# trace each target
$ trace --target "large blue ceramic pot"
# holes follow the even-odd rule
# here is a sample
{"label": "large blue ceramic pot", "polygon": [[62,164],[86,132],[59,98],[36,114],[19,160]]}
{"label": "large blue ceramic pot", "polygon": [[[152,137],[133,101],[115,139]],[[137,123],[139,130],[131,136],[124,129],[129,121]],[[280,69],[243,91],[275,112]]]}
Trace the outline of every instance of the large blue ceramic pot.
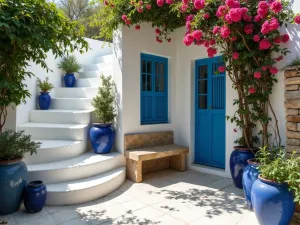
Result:
{"label": "large blue ceramic pot", "polygon": [[295,208],[294,197],[292,193],[288,189],[288,184],[282,184],[271,181],[264,179],[259,176],[258,180],[254,182],[252,187],[251,198],[253,206],[254,211],[260,225],[289,225],[292,219],[294,212]]}
{"label": "large blue ceramic pot", "polygon": [[253,184],[258,178],[259,173],[258,169],[259,163],[256,162],[255,159],[251,159],[249,160],[248,161],[248,165],[245,169],[243,175],[242,181],[244,194],[245,196],[246,201],[250,210],[254,210],[253,209],[251,198],[251,192]]}
{"label": "large blue ceramic pot", "polygon": [[93,124],[93,126],[90,130],[90,138],[93,149],[96,154],[103,154],[110,153],[114,143],[115,137],[115,132],[112,126],[112,124]]}
{"label": "large blue ceramic pot", "polygon": [[243,174],[244,170],[248,164],[247,160],[248,161],[249,159],[256,158],[252,149],[243,148],[239,147],[234,147],[235,150],[231,153],[230,160],[230,170],[233,181],[236,187],[241,189],[243,188],[242,181]]}
{"label": "large blue ceramic pot", "polygon": [[42,110],[48,110],[50,106],[51,102],[51,98],[49,94],[49,92],[40,92],[40,94],[38,98],[39,108]]}
{"label": "large blue ceramic pot", "polygon": [[20,207],[22,199],[23,190],[26,185],[27,180],[28,176],[27,168],[24,162],[20,161],[23,159],[15,159],[17,160],[4,161],[0,161],[0,191],[1,195],[0,200],[0,214],[4,215],[11,214],[17,211]]}
{"label": "large blue ceramic pot", "polygon": [[72,73],[66,73],[64,77],[65,88],[66,87],[74,87],[75,85],[76,79],[74,74]]}
{"label": "large blue ceramic pot", "polygon": [[45,204],[47,195],[47,191],[46,187],[43,183],[42,181],[34,181],[32,182],[31,182],[25,187],[23,195],[24,201],[24,205],[27,212],[31,213],[35,213],[40,212],[43,208]]}

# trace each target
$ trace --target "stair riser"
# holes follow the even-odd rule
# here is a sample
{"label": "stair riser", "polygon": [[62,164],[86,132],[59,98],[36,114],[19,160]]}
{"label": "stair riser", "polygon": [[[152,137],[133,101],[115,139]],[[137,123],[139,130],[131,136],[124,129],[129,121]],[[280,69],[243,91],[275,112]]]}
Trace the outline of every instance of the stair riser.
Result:
{"label": "stair riser", "polygon": [[124,166],[125,164],[124,156],[123,155],[119,155],[115,157],[114,157],[109,160],[107,160],[100,162],[84,166],[80,166],[64,169],[51,170],[39,171],[30,171],[30,168],[28,168],[29,172],[29,181],[38,180],[42,179],[45,183],[57,183],[76,180],[85,178],[101,174],[107,172],[116,168]]}
{"label": "stair riser", "polygon": [[91,103],[92,99],[78,99],[74,98],[76,99],[52,99],[51,108],[54,109],[71,110],[89,110],[93,109]]}
{"label": "stair riser", "polygon": [[96,96],[98,91],[98,88],[96,87],[93,88],[57,88],[55,89],[55,93],[56,97],[77,98],[92,98]]}
{"label": "stair riser", "polygon": [[90,71],[105,70],[111,68],[113,68],[113,64],[111,63],[98,63],[100,64],[95,64],[85,65],[84,67],[84,71]]}
{"label": "stair riser", "polygon": [[50,123],[69,124],[89,124],[90,122],[90,113],[79,113],[55,112],[31,111],[30,114],[30,122],[43,123]]}
{"label": "stair riser", "polygon": [[30,154],[26,154],[23,160],[27,165],[31,164],[48,163],[58,161],[65,160],[76,157],[82,154],[86,151],[87,146],[87,142],[80,142],[80,143],[72,145],[61,147],[45,149],[39,149],[37,153],[38,154],[31,155],[30,157]]}
{"label": "stair riser", "polygon": [[54,192],[48,191],[47,196],[46,205],[51,206],[68,205],[84,203],[86,202],[95,200],[101,197],[105,196],[119,188],[124,182],[126,177],[125,169],[120,175],[109,181],[100,185],[93,187],[81,190],[76,191],[64,192]]}
{"label": "stair riser", "polygon": [[88,128],[89,127],[81,128],[56,128],[36,127],[21,127],[23,128],[19,128],[19,130],[24,130],[26,135],[27,134],[32,135],[32,139],[43,140],[71,140],[78,141],[87,140]]}
{"label": "stair riser", "polygon": [[[107,69],[109,70],[97,71],[81,72],[78,74],[79,79],[80,78],[101,78],[99,77],[103,74],[106,77],[112,75],[112,69]],[[99,85],[100,87],[100,84]]]}
{"label": "stair riser", "polygon": [[101,82],[100,83],[100,78],[87,78],[83,79],[77,79],[76,86],[79,87],[99,87]]}
{"label": "stair riser", "polygon": [[103,63],[112,63],[113,61],[113,55],[107,55],[105,56],[101,56],[96,58],[95,61],[96,64]]}

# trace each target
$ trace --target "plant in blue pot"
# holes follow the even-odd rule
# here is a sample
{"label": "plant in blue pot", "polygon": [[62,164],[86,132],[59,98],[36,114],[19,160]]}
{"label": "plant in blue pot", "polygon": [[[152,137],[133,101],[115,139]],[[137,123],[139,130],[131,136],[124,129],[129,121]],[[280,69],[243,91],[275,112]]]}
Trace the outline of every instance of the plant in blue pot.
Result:
{"label": "plant in blue pot", "polygon": [[94,123],[90,131],[90,138],[93,149],[96,154],[103,154],[110,153],[112,149],[114,143],[115,137],[115,132],[113,127],[113,123],[116,116],[116,88],[111,76],[106,77],[103,75],[101,75],[101,87],[99,88],[97,96],[93,100],[92,104],[95,109],[94,113],[99,123]]}
{"label": "plant in blue pot", "polygon": [[47,76],[46,78],[43,82],[41,79],[37,78],[37,84],[41,91],[39,96],[38,98],[39,108],[42,110],[48,110],[51,104],[51,95],[50,97],[49,92],[54,88],[53,84],[49,82],[49,78]]}
{"label": "plant in blue pot", "polygon": [[82,65],[78,62],[77,58],[73,55],[69,56],[64,56],[60,64],[58,65],[60,69],[64,70],[66,73],[64,77],[64,81],[65,87],[69,87],[70,88],[75,87],[76,82],[75,73],[79,71],[82,67]]}
{"label": "plant in blue pot", "polygon": [[260,225],[289,225],[294,214],[295,208],[295,202],[300,203],[300,158],[294,154],[287,156],[283,150],[279,151],[274,159],[270,161],[273,156],[271,151],[267,150],[267,148],[261,148],[260,153],[259,160],[261,164],[259,167],[260,174],[257,181],[255,181],[252,187],[251,196],[254,211]]}
{"label": "plant in blue pot", "polygon": [[0,132],[0,191],[1,195],[0,202],[0,215],[5,215],[13,213],[17,211],[20,207],[22,199],[23,190],[26,185],[28,177],[27,168],[25,164],[22,160],[24,153],[30,153],[30,155],[37,152],[37,150],[40,146],[40,143],[37,143],[31,140],[31,135],[24,135],[24,131],[4,130],[6,131]]}

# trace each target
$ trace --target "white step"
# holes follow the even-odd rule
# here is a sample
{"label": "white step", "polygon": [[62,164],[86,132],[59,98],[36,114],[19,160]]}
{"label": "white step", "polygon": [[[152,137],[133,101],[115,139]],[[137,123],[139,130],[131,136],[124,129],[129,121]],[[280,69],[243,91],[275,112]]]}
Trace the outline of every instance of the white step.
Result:
{"label": "white step", "polygon": [[82,87],[80,88],[55,88],[55,96],[58,97],[75,98],[92,98],[96,96],[98,91],[98,87]]}
{"label": "white step", "polygon": [[113,61],[113,54],[109,54],[111,55],[106,55],[97,57],[95,58],[95,62],[96,64],[103,63],[112,63]]}
{"label": "white step", "polygon": [[[103,70],[91,71],[79,72],[78,75],[79,78],[101,78],[99,77],[103,74],[106,78],[108,76],[112,76],[112,68],[110,69]],[[100,83],[99,85],[101,85]]]}
{"label": "white step", "polygon": [[95,176],[99,174],[107,172],[114,169],[125,165],[125,163],[123,154],[117,152],[113,152],[108,154],[100,155],[96,154],[93,152],[85,152],[85,153],[77,157],[67,160],[48,163],[36,164],[27,165],[28,170],[29,174],[29,181],[38,180],[42,180],[46,183],[56,183],[70,181]]}
{"label": "white step", "polygon": [[29,120],[30,122],[41,123],[54,123],[59,124],[57,123],[66,124],[88,124],[90,123],[91,115],[92,110],[31,110],[29,116]]}
{"label": "white step", "polygon": [[32,135],[32,139],[45,140],[76,140],[78,141],[87,140],[88,126],[89,125],[75,124],[60,124],[38,123],[33,123],[29,122],[18,126],[18,130],[24,130],[26,134],[28,134]]}
{"label": "white step", "polygon": [[102,70],[111,69],[113,68],[113,64],[111,63],[97,63],[99,64],[94,64],[84,65],[84,71],[93,71]]}
{"label": "white step", "polygon": [[92,110],[93,108],[91,102],[92,102],[92,98],[52,98],[51,108],[53,109],[72,110]]}
{"label": "white step", "polygon": [[59,161],[76,157],[82,154],[86,151],[87,143],[84,141],[76,141],[56,140],[35,140],[33,141],[42,143],[40,149],[38,149],[37,154],[34,154],[30,156],[30,154],[26,154],[23,161],[28,165],[31,164],[47,163],[52,162]]}
{"label": "white step", "polygon": [[100,78],[79,78],[78,80],[77,78],[76,85],[78,87],[99,87],[101,83],[100,80]]}
{"label": "white step", "polygon": [[126,167],[121,167],[102,174],[96,176],[74,181],[70,182],[66,182],[54,184],[47,184],[47,196],[46,205],[50,206],[61,205],[68,205],[84,203],[90,201],[95,200],[108,194],[119,188],[124,182],[126,177]]}

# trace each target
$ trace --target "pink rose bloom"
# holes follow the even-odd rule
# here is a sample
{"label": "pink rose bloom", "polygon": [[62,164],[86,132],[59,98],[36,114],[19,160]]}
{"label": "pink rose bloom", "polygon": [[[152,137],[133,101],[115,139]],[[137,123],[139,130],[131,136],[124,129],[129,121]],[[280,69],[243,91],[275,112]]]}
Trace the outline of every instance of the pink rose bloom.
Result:
{"label": "pink rose bloom", "polygon": [[216,53],[217,55],[217,49],[210,47],[207,49],[207,51],[209,58],[213,58]]}
{"label": "pink rose bloom", "polygon": [[277,74],[278,73],[278,69],[275,67],[271,67],[269,70],[270,73],[273,74]]}
{"label": "pink rose bloom", "polygon": [[260,22],[262,18],[258,15],[257,14],[254,18],[254,22]]}
{"label": "pink rose bloom", "polygon": [[262,66],[262,70],[265,71],[269,69],[271,67],[269,66]]}
{"label": "pink rose bloom", "polygon": [[246,24],[244,27],[244,32],[247,34],[252,34],[253,33],[253,29],[254,25],[252,24]]}
{"label": "pink rose bloom", "polygon": [[151,5],[146,5],[146,7],[149,11],[152,7]]}
{"label": "pink rose bloom", "polygon": [[233,42],[237,40],[237,38],[238,37],[234,36],[231,38],[231,42],[232,40]]}
{"label": "pink rose bloom", "polygon": [[283,43],[287,43],[290,39],[289,35],[287,34],[283,34],[285,35],[282,35],[281,39]]}
{"label": "pink rose bloom", "polygon": [[226,38],[228,38],[229,37],[231,33],[230,29],[226,26],[222,26],[224,27],[221,27],[220,31],[221,37]]}
{"label": "pink rose bloom", "polygon": [[243,10],[240,8],[233,8],[231,9],[230,9],[229,13],[230,17],[233,22],[237,22],[241,21],[241,20],[243,16]]}
{"label": "pink rose bloom", "polygon": [[188,4],[189,0],[183,0],[181,1],[185,4]]}
{"label": "pink rose bloom", "polygon": [[166,0],[166,3],[170,5],[173,4],[173,0]]}
{"label": "pink rose bloom", "polygon": [[182,6],[181,4],[181,12],[186,12],[188,7],[188,5],[187,4],[183,4]]}
{"label": "pink rose bloom", "polygon": [[207,49],[210,45],[209,41],[204,41],[204,45]]}
{"label": "pink rose bloom", "polygon": [[224,18],[225,20],[228,24],[232,24],[233,22],[229,14],[226,14]]}
{"label": "pink rose bloom", "polygon": [[243,19],[248,22],[251,22],[252,20],[252,16],[248,15],[250,14],[244,13],[243,15]]}
{"label": "pink rose bloom", "polygon": [[254,94],[256,91],[257,90],[253,87],[249,87],[248,90],[248,91],[250,94]]}
{"label": "pink rose bloom", "polygon": [[158,28],[156,28],[155,31],[156,34],[160,35],[161,33],[160,29]]}
{"label": "pink rose bloom", "polygon": [[270,6],[270,8],[273,12],[278,13],[281,11],[283,7],[282,6],[281,2],[277,1],[274,1]]}
{"label": "pink rose bloom", "polygon": [[259,42],[260,40],[260,36],[259,35],[255,35],[253,38],[253,39],[255,42]]}
{"label": "pink rose bloom", "polygon": [[200,10],[204,8],[205,6],[205,0],[194,0],[194,5],[195,9]]}
{"label": "pink rose bloom", "polygon": [[203,18],[207,20],[208,19],[210,18],[210,14],[209,13],[205,13],[203,16]]}
{"label": "pink rose bloom", "polygon": [[294,20],[296,24],[300,24],[300,15],[296,15],[295,19]]}
{"label": "pink rose bloom", "polygon": [[233,8],[239,8],[240,6],[240,5],[239,1],[235,0],[226,0],[225,3],[228,7]]}
{"label": "pink rose bloom", "polygon": [[279,44],[280,44],[282,40],[281,41],[281,36],[276,36],[274,40],[273,39],[274,43]]}
{"label": "pink rose bloom", "polygon": [[279,21],[274,17],[272,17],[270,21],[270,28],[272,31],[275,30],[279,29],[280,25]]}
{"label": "pink rose bloom", "polygon": [[200,40],[203,34],[201,30],[196,30],[194,31],[193,31],[192,35],[194,39],[196,39],[198,42]]}
{"label": "pink rose bloom", "polygon": [[262,26],[261,31],[262,34],[268,34],[271,30],[270,26],[269,21],[265,21]]}
{"label": "pink rose bloom", "polygon": [[238,52],[234,52],[232,56],[233,59],[236,60],[239,58],[239,53]]}
{"label": "pink rose bloom", "polygon": [[216,43],[217,42],[213,39],[209,41],[210,46],[211,45],[215,45]]}
{"label": "pink rose bloom", "polygon": [[160,7],[162,7],[164,3],[164,0],[157,0],[157,5]]}
{"label": "pink rose bloom", "polygon": [[196,41],[196,45],[200,46],[201,45],[205,42],[202,40],[198,41]]}
{"label": "pink rose bloom", "polygon": [[260,50],[265,50],[270,48],[271,46],[271,44],[269,40],[268,39],[264,39],[262,40],[261,40],[259,44],[260,46]]}
{"label": "pink rose bloom", "polygon": [[219,6],[219,7],[216,14],[218,16],[216,17],[220,17],[224,16],[224,15],[226,11],[226,6],[224,5],[223,5]]}
{"label": "pink rose bloom", "polygon": [[187,21],[186,23],[186,27],[189,31],[191,27],[191,22],[189,21]]}
{"label": "pink rose bloom", "polygon": [[136,30],[140,30],[141,27],[138,25],[136,25],[135,28]]}
{"label": "pink rose bloom", "polygon": [[186,17],[186,21],[192,21],[194,18],[194,16],[192,15],[190,15]]}
{"label": "pink rose bloom", "polygon": [[127,15],[122,15],[122,20],[126,21],[125,20],[127,19]]}
{"label": "pink rose bloom", "polygon": [[216,34],[220,32],[220,27],[218,26],[214,26],[213,30],[213,34]]}
{"label": "pink rose bloom", "polygon": [[127,25],[130,25],[132,21],[130,19],[126,19],[125,22]]}
{"label": "pink rose bloom", "polygon": [[254,74],[254,78],[259,79],[261,78],[261,73],[259,72],[255,72]]}
{"label": "pink rose bloom", "polygon": [[142,13],[143,12],[143,8],[139,7],[137,7],[137,12]]}
{"label": "pink rose bloom", "polygon": [[219,66],[218,69],[220,73],[221,73],[225,72],[226,68],[223,66]]}
{"label": "pink rose bloom", "polygon": [[268,15],[269,11],[269,3],[268,5],[267,1],[260,1],[258,5],[258,9],[257,11],[258,15],[262,18],[264,18]]}
{"label": "pink rose bloom", "polygon": [[184,39],[183,42],[186,46],[189,46],[193,43],[194,39],[194,38],[191,34],[187,34]]}

